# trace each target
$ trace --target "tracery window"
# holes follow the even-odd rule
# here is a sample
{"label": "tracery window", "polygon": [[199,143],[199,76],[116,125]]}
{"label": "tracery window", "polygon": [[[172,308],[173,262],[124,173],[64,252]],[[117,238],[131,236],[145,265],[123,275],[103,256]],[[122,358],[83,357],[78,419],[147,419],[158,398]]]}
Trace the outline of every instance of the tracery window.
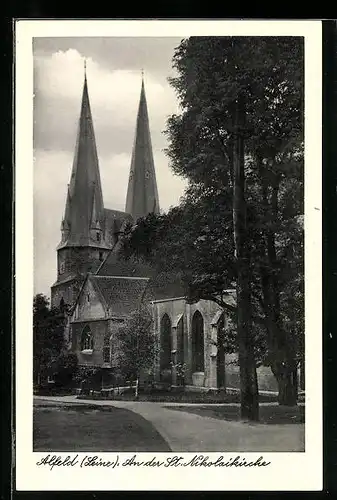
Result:
{"label": "tracery window", "polygon": [[204,321],[201,313],[197,310],[194,314],[192,320],[192,367],[193,371],[198,372],[204,371]]}
{"label": "tracery window", "polygon": [[161,319],[160,328],[160,342],[161,346],[160,353],[160,364],[161,370],[169,369],[172,366],[170,365],[171,359],[171,321],[168,315],[165,313]]}
{"label": "tracery window", "polygon": [[82,333],[81,342],[81,350],[93,350],[93,336],[90,327],[87,325],[84,329]]}

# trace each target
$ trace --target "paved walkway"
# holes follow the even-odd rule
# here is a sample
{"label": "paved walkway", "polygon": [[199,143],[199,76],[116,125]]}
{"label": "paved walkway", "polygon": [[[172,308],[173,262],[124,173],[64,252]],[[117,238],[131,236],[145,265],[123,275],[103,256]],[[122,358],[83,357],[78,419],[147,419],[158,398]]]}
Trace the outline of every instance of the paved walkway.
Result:
{"label": "paved walkway", "polygon": [[[170,409],[169,406],[185,406],[180,403],[159,403],[130,401],[84,400],[78,399],[74,396],[51,397],[47,396],[34,396],[34,399],[45,400],[57,403],[71,403],[102,406],[109,406],[127,409],[137,413],[152,423],[159,432],[168,443],[174,452],[196,452],[200,451],[217,452],[254,452],[259,451],[263,452],[304,451],[304,424],[273,425],[257,424],[250,424],[239,422],[231,422],[193,414],[187,412]],[[206,406],[205,403],[193,406]]]}

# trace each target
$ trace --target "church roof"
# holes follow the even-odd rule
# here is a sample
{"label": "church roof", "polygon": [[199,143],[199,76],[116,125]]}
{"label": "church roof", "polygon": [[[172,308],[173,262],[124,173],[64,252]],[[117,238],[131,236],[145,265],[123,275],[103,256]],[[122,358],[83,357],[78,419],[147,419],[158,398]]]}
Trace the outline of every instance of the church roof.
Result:
{"label": "church roof", "polygon": [[111,316],[123,317],[128,315],[134,311],[140,306],[143,295],[146,291],[148,283],[148,278],[133,278],[117,276],[103,276],[91,275],[90,279],[95,287],[98,289],[106,303]]}
{"label": "church roof", "polygon": [[130,220],[131,222],[132,218],[131,215],[121,211],[108,209],[104,209],[105,219],[105,226],[106,230],[112,232],[110,233],[116,234],[120,232],[123,224],[125,221]]}
{"label": "church roof", "polygon": [[141,91],[137,119],[135,136],[132,155],[125,211],[131,214],[134,220],[147,215],[152,212],[155,213],[160,213],[159,201],[153,155],[146,98],[144,84],[142,79]]}
{"label": "church roof", "polygon": [[73,273],[62,279],[58,279],[53,283],[52,287],[63,284],[68,283],[75,280],[79,278],[78,274],[74,273]]}
{"label": "church roof", "polygon": [[67,230],[67,235],[61,246],[69,245],[72,246],[100,246],[107,247],[103,239],[102,243],[97,245],[97,241],[91,239],[91,228],[96,227],[104,228],[105,221],[105,217],[97,151],[88,91],[87,78],[85,75],[75,151],[70,182],[68,188],[66,206],[63,227]]}
{"label": "church roof", "polygon": [[185,297],[186,291],[184,286],[178,274],[171,272],[157,272],[150,278],[147,294],[148,300],[162,300],[176,298]]}
{"label": "church roof", "polygon": [[136,277],[151,277],[154,273],[154,271],[149,264],[133,258],[125,259],[122,253],[122,244],[120,239],[115,245],[101,265],[96,274],[102,276],[113,276]]}
{"label": "church roof", "polygon": [[106,217],[118,219],[123,220],[123,219],[127,219],[131,220],[131,215],[123,211],[111,209],[107,209],[105,208],[104,210],[106,214]]}

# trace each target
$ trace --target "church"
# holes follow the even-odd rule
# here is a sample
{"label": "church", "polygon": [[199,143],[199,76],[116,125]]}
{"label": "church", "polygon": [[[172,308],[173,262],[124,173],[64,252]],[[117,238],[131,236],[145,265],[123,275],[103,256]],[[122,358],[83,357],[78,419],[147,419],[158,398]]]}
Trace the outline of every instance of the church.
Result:
{"label": "church", "polygon": [[[239,387],[239,376],[236,355],[226,355],[219,341],[226,328],[227,318],[222,309],[215,303],[203,300],[193,304],[187,303],[181,283],[164,276],[157,276],[149,266],[125,259],[120,254],[119,236],[127,222],[134,222],[150,213],[160,213],[160,208],[144,81],[142,77],[140,96],[125,207],[125,212],[104,207],[94,128],[90,105],[87,76],[85,75],[75,151],[64,215],[61,225],[61,240],[57,248],[57,279],[51,288],[51,304],[54,308],[66,303],[72,307],[65,333],[70,350],[77,355],[79,366],[102,369],[107,374],[113,374],[113,353],[116,343],[116,333],[131,313],[137,310],[145,296],[153,315],[153,326],[161,352],[154,361],[155,380],[159,385],[164,382],[172,387],[183,385],[186,390],[213,390]],[[260,367],[258,371],[260,389],[277,390],[277,384],[269,368]],[[227,290],[228,301],[235,301],[234,290]],[[176,369],[183,366],[183,371]]]}

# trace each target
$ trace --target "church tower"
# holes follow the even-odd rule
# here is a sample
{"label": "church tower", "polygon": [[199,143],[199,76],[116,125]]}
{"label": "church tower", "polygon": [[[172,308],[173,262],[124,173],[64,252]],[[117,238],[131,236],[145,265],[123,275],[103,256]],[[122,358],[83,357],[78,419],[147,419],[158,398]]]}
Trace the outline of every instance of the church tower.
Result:
{"label": "church tower", "polygon": [[143,75],[142,80],[140,98],[137,119],[135,137],[133,147],[125,211],[131,215],[134,221],[151,213],[160,213],[159,201],[156,178],[149,125],[149,121],[145,91]]}
{"label": "church tower", "polygon": [[85,72],[82,99],[75,152],[70,181],[68,187],[65,211],[61,226],[61,241],[57,248],[57,280],[52,287],[51,300],[52,306],[59,306],[62,299],[67,304],[73,303],[88,272],[94,273],[100,265],[113,245],[113,241],[111,224],[107,223],[106,211],[104,209],[98,158],[93,123],[90,106],[86,70]]}

